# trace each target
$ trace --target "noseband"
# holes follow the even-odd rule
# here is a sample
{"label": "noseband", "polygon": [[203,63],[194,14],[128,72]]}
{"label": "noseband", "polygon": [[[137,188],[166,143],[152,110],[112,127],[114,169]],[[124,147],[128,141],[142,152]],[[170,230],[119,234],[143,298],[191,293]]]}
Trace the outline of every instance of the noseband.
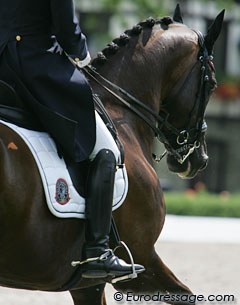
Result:
{"label": "noseband", "polygon": [[[107,91],[116,98],[130,110],[143,120],[154,132],[158,140],[164,144],[166,151],[159,157],[153,156],[155,161],[159,162],[167,153],[174,156],[181,165],[194,151],[196,149],[200,147],[200,139],[203,133],[205,133],[207,129],[207,125],[204,119],[204,116],[206,104],[206,99],[208,95],[208,88],[207,84],[210,79],[208,65],[212,62],[213,57],[208,55],[208,52],[204,43],[204,38],[201,32],[195,31],[198,36],[199,50],[199,54],[198,59],[201,64],[201,75],[199,83],[197,98],[194,105],[194,109],[198,106],[197,115],[197,122],[194,128],[187,127],[186,129],[177,129],[168,121],[169,113],[166,111],[161,111],[157,113],[136,98],[120,87],[106,79],[93,68],[90,66],[83,68],[86,74]],[[106,86],[99,80],[101,80],[127,98],[127,100],[123,98]],[[145,111],[152,116],[155,120],[154,122],[147,117],[139,108]],[[165,135],[166,130],[171,134],[170,141]],[[173,148],[178,145],[177,149]]]}

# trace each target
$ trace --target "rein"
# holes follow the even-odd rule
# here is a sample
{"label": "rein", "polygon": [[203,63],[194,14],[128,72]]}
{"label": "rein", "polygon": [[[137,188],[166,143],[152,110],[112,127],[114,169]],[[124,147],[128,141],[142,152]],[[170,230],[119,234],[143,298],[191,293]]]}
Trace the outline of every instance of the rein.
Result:
{"label": "rein", "polygon": [[[204,38],[201,32],[195,31],[198,36],[198,42],[200,47],[199,54],[199,60],[201,63],[201,75],[197,97],[194,107],[198,104],[198,121],[195,128],[189,129],[177,129],[168,121],[169,113],[161,110],[161,114],[157,113],[147,106],[141,101],[122,88],[108,80],[95,70],[91,65],[83,68],[84,72],[93,80],[139,117],[152,129],[158,140],[164,144],[166,150],[159,158],[153,155],[155,162],[160,162],[163,157],[168,153],[173,155],[181,165],[186,160],[188,156],[194,152],[194,150],[200,147],[200,138],[202,133],[206,131],[207,125],[204,119],[205,105],[206,96],[207,92],[205,83],[209,81],[209,77],[207,74],[207,64],[212,61],[213,57],[208,55],[208,53],[204,43]],[[164,134],[163,129],[168,130],[176,137],[176,143],[180,148],[175,149]],[[155,123],[151,120],[136,107],[137,106],[152,116],[155,120]],[[106,86],[108,85],[127,98],[131,103]],[[101,81],[105,82],[107,85],[104,85]]]}
{"label": "rein", "polygon": [[[86,74],[87,74],[97,83],[103,88],[116,98],[130,110],[136,114],[145,121],[146,124],[154,131],[155,135],[155,136],[159,138],[160,133],[161,135],[161,130],[147,117],[132,104],[127,101],[106,86],[101,83],[94,75],[98,77],[126,97],[138,106],[150,114],[155,118],[157,122],[162,124],[166,122],[166,123],[169,127],[173,125],[167,123],[165,119],[151,109],[142,102],[123,89],[117,85],[111,82],[96,71],[96,70],[89,66],[85,67],[87,68],[83,68]],[[177,134],[177,128],[176,130],[175,128],[176,132]]]}

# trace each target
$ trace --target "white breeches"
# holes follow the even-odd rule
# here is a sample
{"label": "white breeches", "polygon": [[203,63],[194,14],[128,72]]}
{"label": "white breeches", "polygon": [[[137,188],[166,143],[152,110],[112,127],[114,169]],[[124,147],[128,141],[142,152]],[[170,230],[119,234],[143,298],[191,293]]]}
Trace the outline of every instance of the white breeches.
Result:
{"label": "white breeches", "polygon": [[121,159],[120,156],[120,152],[111,134],[107,128],[103,121],[97,112],[95,110],[96,124],[96,142],[93,150],[89,157],[90,160],[93,160],[101,149],[107,149],[111,150],[114,154],[116,158],[116,162],[119,163]]}

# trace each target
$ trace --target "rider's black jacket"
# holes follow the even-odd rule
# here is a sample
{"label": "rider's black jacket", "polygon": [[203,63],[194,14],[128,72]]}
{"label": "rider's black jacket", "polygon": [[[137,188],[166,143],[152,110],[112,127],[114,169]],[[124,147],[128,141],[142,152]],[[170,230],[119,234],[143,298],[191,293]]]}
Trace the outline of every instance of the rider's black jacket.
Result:
{"label": "rider's black jacket", "polygon": [[66,56],[65,52],[73,58],[85,59],[88,51],[85,37],[81,31],[79,24],[74,12],[73,0],[0,0],[0,79],[11,85],[20,96],[24,104],[33,111],[45,129],[50,133],[66,154],[76,161],[86,159],[91,152],[95,142],[95,122],[94,109],[91,89],[84,75],[75,68]]}

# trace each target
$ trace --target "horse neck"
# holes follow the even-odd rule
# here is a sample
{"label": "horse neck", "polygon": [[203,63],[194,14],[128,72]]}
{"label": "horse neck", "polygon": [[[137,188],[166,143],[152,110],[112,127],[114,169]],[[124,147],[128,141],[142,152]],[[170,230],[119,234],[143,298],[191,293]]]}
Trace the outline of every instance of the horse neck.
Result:
{"label": "horse neck", "polygon": [[[150,108],[157,113],[160,111],[162,101],[171,91],[174,85],[180,81],[182,76],[188,69],[188,57],[193,54],[192,47],[192,43],[186,40],[186,35],[192,35],[189,29],[184,26],[182,27],[183,35],[179,39],[178,26],[173,25],[166,31],[157,26],[153,29],[145,29],[138,37],[132,37],[130,41],[126,47],[122,47],[115,55],[108,56],[107,61],[102,65],[96,67],[99,73],[137,98]],[[112,96],[104,90],[93,84],[95,92],[99,93],[104,103],[110,114],[115,121],[123,121],[128,124],[132,134],[135,138],[139,139],[144,150],[150,151],[153,144],[154,134],[152,130],[139,118],[129,110],[124,107]],[[149,115],[146,116],[154,123],[154,119]]]}
{"label": "horse neck", "polygon": [[197,35],[193,31],[183,24],[173,23],[168,26],[167,30],[163,30],[159,24],[152,28],[146,28],[137,36],[131,38],[127,46],[121,47],[119,51],[114,55],[108,56],[106,63],[99,67],[99,72],[110,80],[124,89],[142,101],[154,111],[159,112],[162,100],[170,94],[175,85],[180,86],[192,65],[195,60],[198,47]]}

